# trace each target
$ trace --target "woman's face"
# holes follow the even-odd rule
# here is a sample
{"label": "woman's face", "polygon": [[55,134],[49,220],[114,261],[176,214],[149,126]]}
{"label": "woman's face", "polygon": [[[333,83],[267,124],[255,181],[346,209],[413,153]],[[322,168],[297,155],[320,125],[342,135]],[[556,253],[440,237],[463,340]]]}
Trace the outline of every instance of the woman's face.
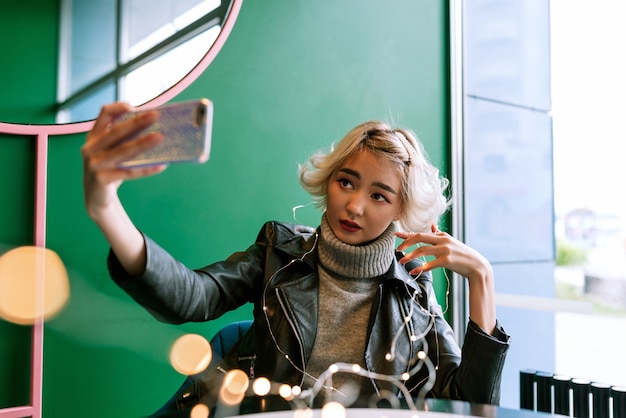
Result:
{"label": "woman's face", "polygon": [[350,158],[334,172],[329,181],[327,196],[327,219],[335,235],[343,242],[353,245],[359,245],[373,240],[382,234],[390,224],[400,216],[402,200],[400,193],[401,181],[399,170],[390,162],[379,160],[367,151],[363,151]]}

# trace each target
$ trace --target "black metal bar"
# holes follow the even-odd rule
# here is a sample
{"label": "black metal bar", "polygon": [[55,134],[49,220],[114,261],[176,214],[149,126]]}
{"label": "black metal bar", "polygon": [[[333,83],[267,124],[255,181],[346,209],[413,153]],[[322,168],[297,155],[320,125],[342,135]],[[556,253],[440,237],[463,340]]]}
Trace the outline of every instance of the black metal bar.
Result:
{"label": "black metal bar", "polygon": [[538,372],[535,374],[536,390],[536,410],[539,412],[543,412],[552,413],[552,380],[553,374],[546,372]]}
{"label": "black metal bar", "polygon": [[562,375],[556,375],[552,377],[552,382],[554,389],[554,413],[556,414],[570,416],[570,399],[571,377],[566,376]]}
{"label": "black metal bar", "polygon": [[596,382],[592,382],[591,386],[593,417],[596,418],[609,418],[610,410],[610,392],[611,386],[607,384]]}
{"label": "black metal bar", "polygon": [[534,383],[536,371],[529,369],[524,370],[520,371],[520,409],[534,410],[535,406],[534,405]]}
{"label": "black metal bar", "polygon": [[611,393],[613,408],[613,418],[626,418],[626,387],[615,386],[611,388]]}
{"label": "black metal bar", "polygon": [[571,384],[572,388],[573,406],[573,417],[578,418],[589,418],[590,414],[590,404],[589,400],[590,386],[591,382],[587,380],[581,379],[572,379]]}

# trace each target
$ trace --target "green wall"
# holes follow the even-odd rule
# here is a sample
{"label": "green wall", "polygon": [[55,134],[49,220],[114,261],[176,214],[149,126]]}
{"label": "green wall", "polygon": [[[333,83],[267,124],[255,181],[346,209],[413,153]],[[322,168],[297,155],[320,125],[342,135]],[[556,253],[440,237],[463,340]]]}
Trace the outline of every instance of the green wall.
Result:
{"label": "green wall", "polygon": [[[0,136],[0,192],[3,202],[0,206],[0,255],[17,246],[33,245],[34,191],[34,142],[29,138],[6,136]],[[29,401],[31,327],[19,326],[0,320],[0,407],[26,405]]]}
{"label": "green wall", "polygon": [[[124,184],[119,192],[130,214],[140,228],[188,265],[197,268],[250,245],[264,220],[293,221],[292,207],[311,202],[297,182],[296,167],[313,151],[341,138],[354,125],[372,118],[387,119],[416,130],[434,161],[446,170],[448,155],[448,116],[447,1],[393,0],[382,7],[380,1],[368,0],[265,0],[245,1],[232,34],[213,63],[176,101],[205,96],[215,103],[212,157],[205,165],[174,165],[161,175]],[[225,323],[251,315],[248,305],[212,323],[171,326],[157,322],[114,285],[106,273],[105,258],[109,248],[96,227],[86,216],[82,200],[80,148],[85,135],[52,137],[49,146],[47,245],[61,256],[70,274],[72,298],[64,311],[45,326],[44,379],[44,417],[139,417],[154,411],[177,389],[183,378],[168,366],[167,349],[176,337],[186,332],[201,332],[209,338]],[[9,145],[5,138],[0,138],[0,148],[23,156],[2,167],[3,173],[21,173],[24,188],[32,187],[32,161],[24,161],[32,152],[29,144]],[[18,213],[15,202],[0,208],[0,222],[16,225],[6,217],[16,217],[22,237],[12,238],[13,245],[32,238],[32,216]],[[297,221],[317,226],[321,214],[310,205],[297,212]],[[24,377],[16,370],[6,377],[3,369],[0,392]],[[0,340],[25,338],[0,327]],[[0,109],[14,98],[0,97]],[[32,199],[20,189],[20,200]],[[13,355],[10,347],[0,354]],[[23,399],[20,391],[11,399]]]}
{"label": "green wall", "polygon": [[3,1],[0,6],[0,36],[2,59],[0,67],[0,121],[29,124],[46,124],[54,122],[54,106],[56,98],[57,54],[59,39],[59,0],[20,0],[18,1]]}
{"label": "green wall", "polygon": [[[56,1],[44,0],[25,0],[14,2],[3,2],[0,8],[0,36],[2,59],[0,67],[0,122],[51,123],[55,120],[51,109],[55,99],[57,66],[56,56],[58,40],[58,5]],[[33,244],[35,138],[0,135],[0,255],[15,247]],[[31,327],[16,325],[0,320],[0,408],[27,405],[30,398],[30,367]]]}

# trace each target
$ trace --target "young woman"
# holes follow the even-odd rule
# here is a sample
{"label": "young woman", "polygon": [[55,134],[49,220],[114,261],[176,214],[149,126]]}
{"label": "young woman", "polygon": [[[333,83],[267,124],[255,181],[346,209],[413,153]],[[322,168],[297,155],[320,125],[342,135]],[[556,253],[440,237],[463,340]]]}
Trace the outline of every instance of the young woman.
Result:
{"label": "young woman", "polygon": [[[249,332],[219,366],[206,371],[194,381],[208,400],[215,391],[214,377],[235,367],[273,381],[340,396],[357,393],[369,397],[391,392],[400,396],[411,394],[495,404],[499,402],[501,373],[510,338],[495,320],[493,271],[485,257],[436,227],[447,206],[444,193],[448,183],[428,161],[414,133],[373,120],[353,128],[331,152],[315,154],[299,171],[301,183],[322,211],[321,223],[317,228],[267,221],[248,250],[235,253],[227,259],[196,270],[184,266],[133,225],[116,193],[122,181],[160,173],[165,166],[119,169],[119,163],[163,140],[157,132],[128,142],[123,140],[158,119],[158,111],[114,125],[114,119],[131,108],[122,102],[104,106],[83,147],[85,201],[89,215],[101,229],[111,246],[109,266],[113,280],[162,322],[208,321],[249,302],[254,303],[254,322]],[[433,292],[431,270],[437,268],[449,269],[468,279],[470,317],[462,351],[458,346]],[[351,369],[340,368],[327,380],[330,365],[358,365]],[[403,242],[395,249],[398,236]]]}

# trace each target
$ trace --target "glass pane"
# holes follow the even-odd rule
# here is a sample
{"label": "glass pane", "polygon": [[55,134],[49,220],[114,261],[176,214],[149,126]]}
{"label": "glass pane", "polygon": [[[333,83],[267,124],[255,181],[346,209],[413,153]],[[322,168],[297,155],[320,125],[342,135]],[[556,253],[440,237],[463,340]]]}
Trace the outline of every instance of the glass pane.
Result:
{"label": "glass pane", "polygon": [[70,93],[74,93],[114,69],[116,65],[116,0],[100,0],[95,2],[91,0],[69,0],[63,3],[69,8],[63,10],[64,19],[72,19],[68,27],[62,28],[62,31],[69,30],[66,36],[71,45],[69,49],[69,72],[65,77],[69,84]]}
{"label": "glass pane", "polygon": [[501,406],[519,408],[519,371],[530,368],[548,371],[554,371],[555,324],[553,307],[554,295],[554,227],[552,161],[552,123],[550,111],[549,0],[473,0],[464,2],[464,85],[463,200],[465,241],[489,259],[494,269],[497,318],[513,339],[502,374]]}
{"label": "glass pane", "polygon": [[550,109],[550,79],[537,69],[548,68],[550,56],[549,49],[549,19],[547,4],[549,0],[504,1],[492,0],[473,0],[465,2],[466,18],[465,42],[470,53],[466,57],[466,91],[469,96],[486,97],[501,102],[510,103],[535,109]]}
{"label": "glass pane", "polygon": [[105,104],[115,101],[116,93],[115,83],[109,82],[107,85],[92,93],[85,97],[81,100],[71,105],[66,109],[58,113],[57,119],[57,123],[66,123],[79,120],[90,120],[95,118],[101,107]]}
{"label": "glass pane", "polygon": [[547,113],[495,102],[470,98],[466,102],[465,156],[466,160],[465,205],[466,215],[471,221],[466,224],[467,243],[480,251],[493,263],[548,260],[553,258],[552,225],[552,207],[551,120]]}
{"label": "glass pane", "polygon": [[[124,99],[134,105],[143,104],[167,90],[184,77],[201,59],[206,53],[220,33],[221,27],[215,26],[201,34],[133,71],[123,80]],[[162,71],[163,67],[170,71]]]}
{"label": "glass pane", "polygon": [[[623,141],[623,120],[626,113],[626,65],[622,52],[626,34],[623,19],[626,14],[626,3],[621,0],[552,0],[552,84],[554,135],[556,236],[558,252],[555,284],[558,298],[586,302],[592,305],[593,315],[558,313],[556,317],[556,368],[559,373],[615,385],[626,385],[626,358],[620,354],[626,342],[626,204],[623,194],[624,163],[620,145]],[[581,31],[581,21],[586,29]]]}
{"label": "glass pane", "polygon": [[160,0],[156,1],[134,0],[126,0],[125,5],[127,14],[125,18],[127,23],[127,44],[122,47],[127,48],[124,60],[129,60],[138,56],[210,12],[220,6],[220,0]]}

